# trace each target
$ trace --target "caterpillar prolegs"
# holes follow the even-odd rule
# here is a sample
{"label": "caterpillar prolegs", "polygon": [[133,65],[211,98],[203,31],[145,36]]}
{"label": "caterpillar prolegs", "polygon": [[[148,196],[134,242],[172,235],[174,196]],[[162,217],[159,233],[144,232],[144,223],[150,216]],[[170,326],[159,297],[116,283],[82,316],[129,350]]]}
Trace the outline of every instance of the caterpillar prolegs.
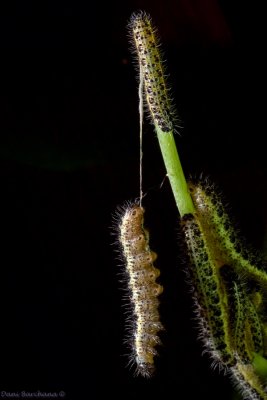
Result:
{"label": "caterpillar prolegs", "polygon": [[267,380],[259,375],[255,366],[258,362],[267,363],[265,358],[266,352],[264,345],[264,325],[263,320],[266,310],[261,298],[266,295],[266,272],[260,266],[260,261],[255,254],[253,255],[247,253],[245,248],[235,233],[227,213],[213,187],[205,182],[195,183],[190,182],[189,187],[192,198],[196,210],[194,214],[187,214],[182,218],[181,223],[184,234],[187,254],[189,254],[190,276],[194,291],[195,302],[201,331],[200,336],[204,343],[206,349],[210,354],[216,364],[230,373],[245,398],[252,399],[267,399]]}
{"label": "caterpillar prolegs", "polygon": [[119,213],[118,234],[118,239],[125,268],[125,274],[127,282],[127,291],[130,302],[129,319],[130,325],[128,341],[130,342],[131,346],[130,362],[136,366],[136,373],[149,378],[155,371],[154,356],[157,355],[156,345],[160,344],[160,339],[157,333],[164,328],[160,321],[158,308],[159,304],[158,296],[162,293],[163,287],[156,281],[160,273],[159,269],[155,268],[153,264],[157,257],[156,253],[150,250],[148,232],[144,227],[144,208],[132,202],[121,209]]}

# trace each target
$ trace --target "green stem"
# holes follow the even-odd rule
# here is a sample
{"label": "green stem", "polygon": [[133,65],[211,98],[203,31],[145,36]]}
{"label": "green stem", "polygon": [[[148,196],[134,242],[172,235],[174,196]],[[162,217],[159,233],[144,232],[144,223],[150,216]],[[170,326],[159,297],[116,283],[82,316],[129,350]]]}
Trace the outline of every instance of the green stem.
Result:
{"label": "green stem", "polygon": [[172,132],[163,132],[155,123],[155,126],[160,146],[161,151],[171,186],[178,209],[182,218],[186,214],[193,213],[195,212],[195,208],[192,201],[188,188],[181,164]]}

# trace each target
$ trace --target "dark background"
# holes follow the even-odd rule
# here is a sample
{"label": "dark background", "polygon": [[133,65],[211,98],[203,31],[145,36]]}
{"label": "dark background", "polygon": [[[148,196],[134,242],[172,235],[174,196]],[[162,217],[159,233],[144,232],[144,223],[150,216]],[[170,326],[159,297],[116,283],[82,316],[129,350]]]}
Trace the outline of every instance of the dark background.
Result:
{"label": "dark background", "polygon": [[118,206],[139,196],[138,103],[136,74],[127,36],[126,26],[132,12],[142,9],[150,13],[160,33],[174,98],[183,127],[176,139],[186,176],[199,176],[201,172],[220,187],[243,233],[254,246],[264,251],[267,217],[265,119],[266,64],[265,60],[266,32],[263,8],[255,1],[248,7],[240,1],[194,0],[167,0],[160,2],[131,0],[121,4],[117,2],[84,2],[80,1],[48,2],[27,0],[19,3],[10,2],[1,10],[0,147],[0,167],[1,291],[0,390],[9,392],[22,391],[65,392],[67,399],[137,398],[166,399],[181,398],[230,399],[232,395],[228,378],[212,370],[207,356],[202,356],[193,319],[192,305],[178,243],[178,215],[167,178],[161,188],[165,171],[152,125],[146,123],[144,129],[144,180],[146,223],[150,230],[151,248],[157,252],[164,292],[161,298],[161,314],[166,330],[162,335],[163,344],[157,361],[157,375],[150,381],[133,377],[126,365],[124,334],[123,294],[119,280],[120,263],[116,258],[112,216]]}

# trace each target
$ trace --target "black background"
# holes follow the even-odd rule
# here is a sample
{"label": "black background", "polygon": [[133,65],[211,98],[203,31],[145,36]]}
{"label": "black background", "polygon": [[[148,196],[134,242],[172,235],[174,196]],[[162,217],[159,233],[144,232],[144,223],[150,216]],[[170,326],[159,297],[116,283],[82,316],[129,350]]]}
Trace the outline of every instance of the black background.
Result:
{"label": "black background", "polygon": [[156,137],[150,124],[146,123],[144,129],[144,180],[146,223],[150,231],[152,249],[157,251],[162,283],[165,289],[161,297],[161,314],[166,330],[162,335],[163,345],[156,361],[158,373],[150,381],[132,377],[132,372],[126,366],[122,291],[118,276],[121,267],[116,255],[112,227],[116,207],[139,196],[138,103],[136,73],[127,35],[126,26],[132,12],[142,9],[150,13],[160,33],[174,100],[183,126],[176,140],[186,176],[199,176],[202,172],[220,187],[243,233],[254,246],[264,251],[266,228],[266,173],[265,118],[266,64],[264,60],[266,32],[263,9],[256,1],[248,7],[239,1],[185,0],[107,2],[78,2],[72,1],[61,2],[25,1],[1,6],[1,49],[0,166],[1,292],[0,390],[8,392],[22,391],[65,392],[67,399],[136,398],[166,399],[181,398],[230,399],[232,395],[230,381],[216,370],[212,370],[207,356],[201,356],[202,349],[197,337],[189,292],[178,243],[179,219],[167,178],[163,183],[165,172]]}

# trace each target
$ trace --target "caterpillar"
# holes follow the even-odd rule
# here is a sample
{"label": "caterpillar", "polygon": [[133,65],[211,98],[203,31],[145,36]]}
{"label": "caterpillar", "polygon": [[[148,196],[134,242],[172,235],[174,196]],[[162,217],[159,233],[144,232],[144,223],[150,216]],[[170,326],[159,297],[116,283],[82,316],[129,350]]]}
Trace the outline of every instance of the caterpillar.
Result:
{"label": "caterpillar", "polygon": [[266,353],[264,346],[264,325],[260,318],[267,313],[263,311],[264,304],[262,298],[266,290],[266,273],[260,263],[260,259],[246,250],[245,246],[238,238],[223,205],[213,186],[203,181],[196,183],[188,182],[189,188],[195,208],[194,214],[184,215],[181,220],[187,254],[189,255],[189,267],[190,278],[194,291],[194,297],[197,308],[197,313],[202,331],[200,336],[207,350],[213,358],[213,364],[223,368],[232,375],[233,379],[245,397],[249,399],[267,399],[266,377],[262,379],[254,366],[255,360],[267,366]]}
{"label": "caterpillar", "polygon": [[154,27],[150,16],[144,12],[140,12],[140,13],[132,15],[128,26],[133,49],[137,55],[138,61],[138,66],[140,77],[140,81],[143,81],[143,86],[144,94],[149,114],[151,115],[153,123],[159,127],[164,132],[172,132],[174,128],[174,122],[177,118],[173,108],[169,94],[169,89],[167,86],[165,76],[165,69],[163,63],[161,54],[159,50],[159,40],[157,36],[156,28]]}
{"label": "caterpillar", "polygon": [[197,218],[190,214],[183,217],[181,223],[184,234],[187,251],[189,255],[190,276],[194,289],[194,296],[198,309],[198,316],[200,319],[200,326],[205,327],[205,332],[200,332],[200,335],[204,342],[207,351],[213,359],[215,364],[219,364],[220,368],[233,363],[233,356],[231,350],[231,342],[229,330],[227,326],[228,322],[226,318],[227,310],[227,300],[220,288],[220,279],[215,256],[209,246],[207,240],[206,236]]}
{"label": "caterpillar", "polygon": [[251,400],[266,400],[267,396],[262,383],[258,376],[255,373],[252,365],[239,363],[235,366],[230,369],[231,375],[231,379],[233,384],[236,388],[241,394],[244,399]]}
{"label": "caterpillar", "polygon": [[225,265],[220,268],[220,275],[222,279],[222,284],[228,299],[229,307],[228,314],[229,328],[231,332],[232,343],[231,344],[237,361],[243,363],[249,363],[252,358],[254,352],[260,352],[262,347],[262,337],[257,314],[256,314],[255,309],[248,295],[248,289],[245,283],[238,276],[234,270],[230,265]]}
{"label": "caterpillar", "polygon": [[144,208],[135,203],[128,203],[119,210],[118,235],[118,239],[122,256],[124,262],[127,285],[130,301],[130,317],[131,325],[128,334],[128,340],[130,343],[131,352],[129,362],[136,365],[135,374],[147,377],[151,377],[155,371],[154,357],[157,353],[156,346],[161,343],[158,333],[163,327],[160,321],[158,296],[162,293],[163,287],[159,284],[156,281],[160,274],[159,268],[155,268],[153,264],[157,257],[156,253],[150,250],[149,243],[149,236],[148,232],[144,227]]}
{"label": "caterpillar", "polygon": [[189,182],[189,189],[195,205],[198,211],[198,217],[201,221],[202,225],[206,227],[206,231],[210,231],[211,240],[217,247],[217,253],[224,257],[223,263],[228,264],[235,264],[241,274],[251,278],[260,284],[267,291],[267,276],[264,267],[267,263],[253,250],[248,248],[237,235],[224,206],[223,205],[218,194],[217,194],[214,186],[203,181],[201,181],[196,184]]}

